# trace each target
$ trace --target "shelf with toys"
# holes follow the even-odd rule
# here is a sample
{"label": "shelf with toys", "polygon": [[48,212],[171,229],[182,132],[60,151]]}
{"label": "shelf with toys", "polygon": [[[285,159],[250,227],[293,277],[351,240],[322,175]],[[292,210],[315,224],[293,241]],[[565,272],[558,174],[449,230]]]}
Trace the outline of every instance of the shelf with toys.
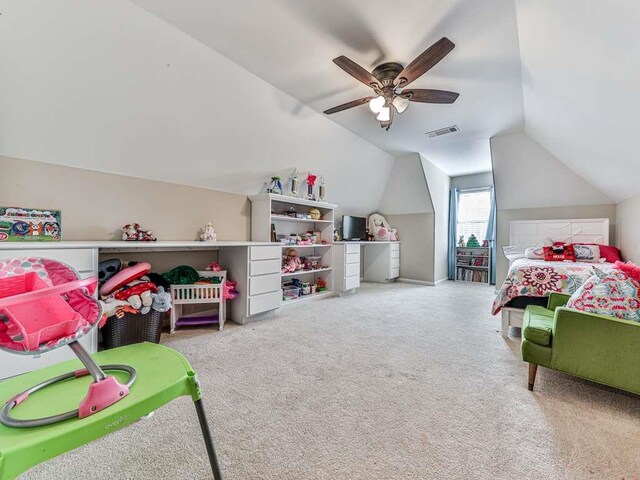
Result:
{"label": "shelf with toys", "polygon": [[464,237],[460,237],[456,251],[456,280],[460,281],[476,283],[490,283],[490,278],[489,272],[491,265],[490,247],[486,241],[484,246],[480,245],[476,237],[472,234],[465,245]]}
{"label": "shelf with toys", "polygon": [[249,197],[252,207],[252,241],[270,241],[282,247],[281,271],[282,305],[298,302],[305,299],[320,298],[333,294],[333,241],[335,213],[337,205],[315,199],[271,193]]}

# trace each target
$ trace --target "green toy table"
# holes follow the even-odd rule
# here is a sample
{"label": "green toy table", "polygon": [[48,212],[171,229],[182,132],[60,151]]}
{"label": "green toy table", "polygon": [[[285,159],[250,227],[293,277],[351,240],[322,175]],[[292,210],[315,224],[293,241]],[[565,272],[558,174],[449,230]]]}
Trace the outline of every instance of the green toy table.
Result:
{"label": "green toy table", "polygon": [[[102,411],[83,419],[72,419],[49,426],[29,428],[10,428],[0,424],[0,480],[13,479],[35,465],[76,448],[135,422],[144,416],[180,396],[190,395],[195,404],[215,480],[221,479],[214,448],[201,400],[201,393],[196,375],[188,361],[177,351],[153,343],[142,343],[100,352],[92,356],[98,364],[124,364],[134,367],[137,372],[137,379],[126,397]],[[12,411],[12,415],[19,420],[57,414],[77,407],[86,394],[91,377],[86,376],[54,385],[34,394]],[[84,368],[78,360],[72,360],[0,382],[0,401],[4,402],[35,384],[64,373]],[[108,375],[114,375],[121,381],[126,381],[127,373],[106,371]]]}

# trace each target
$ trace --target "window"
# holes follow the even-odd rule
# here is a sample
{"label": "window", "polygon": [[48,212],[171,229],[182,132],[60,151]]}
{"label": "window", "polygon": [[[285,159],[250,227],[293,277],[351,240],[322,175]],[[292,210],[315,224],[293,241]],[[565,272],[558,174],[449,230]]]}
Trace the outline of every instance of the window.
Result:
{"label": "window", "polygon": [[485,241],[491,206],[490,190],[483,190],[479,191],[470,191],[466,192],[462,191],[459,198],[457,225],[457,240],[462,234],[466,242],[471,234],[475,235],[481,245],[484,239]]}

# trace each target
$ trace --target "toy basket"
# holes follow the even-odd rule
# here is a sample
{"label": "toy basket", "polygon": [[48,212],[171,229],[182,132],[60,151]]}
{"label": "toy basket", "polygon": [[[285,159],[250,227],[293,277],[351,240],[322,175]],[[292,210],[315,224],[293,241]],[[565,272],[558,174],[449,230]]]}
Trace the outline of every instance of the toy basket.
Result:
{"label": "toy basket", "polygon": [[146,342],[159,343],[163,324],[163,312],[152,310],[145,314],[136,314],[126,313],[120,318],[114,316],[108,319],[102,330],[104,348],[107,349],[115,348],[132,344]]}
{"label": "toy basket", "polygon": [[300,295],[300,290],[302,290],[298,287],[292,286],[284,286],[282,289],[282,297],[283,301],[290,301],[298,299]]}

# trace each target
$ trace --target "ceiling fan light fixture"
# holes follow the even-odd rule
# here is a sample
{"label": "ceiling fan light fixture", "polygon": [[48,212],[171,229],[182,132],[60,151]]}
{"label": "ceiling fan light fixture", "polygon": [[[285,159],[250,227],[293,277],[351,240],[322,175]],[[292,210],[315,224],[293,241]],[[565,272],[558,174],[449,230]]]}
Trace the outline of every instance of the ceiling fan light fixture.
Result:
{"label": "ceiling fan light fixture", "polygon": [[393,99],[392,104],[400,115],[402,113],[408,108],[409,104],[409,100],[400,96],[397,96]]}
{"label": "ceiling fan light fixture", "polygon": [[376,118],[377,120],[381,122],[385,122],[389,121],[391,117],[390,108],[391,107],[382,107],[379,113]]}
{"label": "ceiling fan light fixture", "polygon": [[369,101],[369,107],[372,113],[377,114],[379,114],[384,107],[386,99],[382,96],[377,96],[379,97],[374,98]]}

